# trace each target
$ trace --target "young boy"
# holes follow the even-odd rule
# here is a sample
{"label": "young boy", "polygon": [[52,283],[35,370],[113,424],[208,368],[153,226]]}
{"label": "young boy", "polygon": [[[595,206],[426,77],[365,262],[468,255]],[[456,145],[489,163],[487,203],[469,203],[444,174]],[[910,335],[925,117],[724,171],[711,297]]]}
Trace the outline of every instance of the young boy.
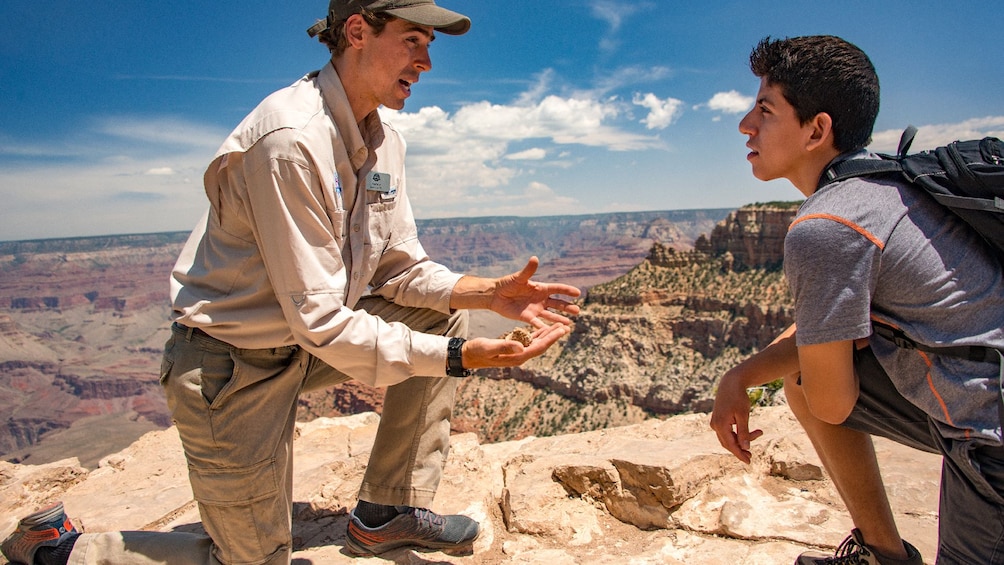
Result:
{"label": "young boy", "polygon": [[[806,198],[785,239],[785,273],[795,300],[795,324],[765,349],[726,373],[721,380],[711,421],[722,445],[744,462],[750,462],[750,442],[763,433],[749,428],[749,404],[745,389],[783,377],[788,404],[807,433],[849,511],[855,528],[834,557],[805,552],[796,564],[859,563],[888,565],[924,563],[917,549],[900,538],[878,468],[870,435],[879,435],[913,447],[943,455],[938,564],[1004,563],[1004,448],[1001,441],[1001,363],[996,351],[1004,350],[1004,286],[1001,267],[979,236],[950,212],[896,176],[857,178],[826,185],[819,181],[829,165],[840,160],[877,158],[865,151],[879,107],[879,82],[869,58],[858,48],[835,36],[817,36],[761,41],[750,56],[751,71],[762,80],[754,108],[742,119],[738,130],[747,136],[753,175],[762,181],[786,177]],[[872,332],[873,321],[899,328],[918,343],[931,347],[966,346],[988,349],[993,362],[972,360],[902,348]]]}

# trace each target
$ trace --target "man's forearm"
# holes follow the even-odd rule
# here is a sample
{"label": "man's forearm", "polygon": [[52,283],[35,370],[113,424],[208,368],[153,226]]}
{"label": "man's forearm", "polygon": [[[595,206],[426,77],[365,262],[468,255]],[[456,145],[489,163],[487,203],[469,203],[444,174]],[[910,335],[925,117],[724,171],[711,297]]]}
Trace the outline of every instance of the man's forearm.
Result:
{"label": "man's forearm", "polygon": [[450,298],[450,309],[489,309],[496,289],[496,280],[469,275],[464,275],[455,285]]}

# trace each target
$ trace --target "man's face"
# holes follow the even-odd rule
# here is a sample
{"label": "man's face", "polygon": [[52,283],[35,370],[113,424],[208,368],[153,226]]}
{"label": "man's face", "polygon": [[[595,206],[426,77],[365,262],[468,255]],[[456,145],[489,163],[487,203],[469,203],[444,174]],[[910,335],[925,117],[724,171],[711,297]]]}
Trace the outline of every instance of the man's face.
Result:
{"label": "man's face", "polygon": [[766,78],[762,78],[755,106],[740,122],[738,131],[750,137],[746,145],[751,150],[746,159],[751,163],[753,175],[758,179],[765,181],[781,178],[792,180],[799,177],[807,157],[806,144],[812,132],[811,125],[801,125],[794,108],[784,97],[780,86],[767,84]]}
{"label": "man's face", "polygon": [[374,35],[371,27],[365,26],[367,47],[364,52],[366,74],[370,92],[375,102],[389,108],[397,110],[402,109],[411,92],[411,85],[418,82],[420,73],[431,70],[432,65],[429,53],[429,47],[434,38],[433,28],[419,25],[399,19],[394,19],[387,23],[383,31],[378,35]]}

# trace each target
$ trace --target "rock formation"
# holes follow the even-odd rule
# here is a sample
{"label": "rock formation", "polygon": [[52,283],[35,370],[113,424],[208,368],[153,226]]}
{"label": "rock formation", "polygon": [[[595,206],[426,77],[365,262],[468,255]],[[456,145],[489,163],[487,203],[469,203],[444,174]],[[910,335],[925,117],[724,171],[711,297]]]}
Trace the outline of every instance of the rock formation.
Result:
{"label": "rock formation", "polygon": [[[790,563],[805,548],[833,549],[848,533],[852,526],[831,482],[826,478],[805,436],[784,406],[756,409],[751,422],[766,433],[753,443],[753,463],[746,467],[719,446],[705,415],[686,415],[585,433],[481,445],[474,434],[455,435],[446,470],[433,510],[467,514],[480,521],[483,532],[470,551],[455,555],[399,549],[377,558],[355,559],[343,550],[347,511],[353,506],[379,418],[374,413],[297,424],[294,473],[294,563],[336,564],[340,563],[549,564],[661,563],[714,565]],[[72,519],[87,531],[138,530],[201,532],[199,518],[187,480],[185,460],[174,428],[146,434],[127,449],[104,458],[99,468],[88,472],[73,459],[37,466],[0,463],[0,536],[12,530],[20,516],[52,501],[63,500]],[[932,564],[936,556],[939,458],[878,439],[877,449],[900,530]]]}
{"label": "rock formation", "polygon": [[[792,301],[777,259],[783,255],[783,231],[795,215],[793,206],[761,205],[736,210],[714,228],[710,245],[682,251],[655,242],[643,262],[619,278],[591,287],[571,334],[541,357],[519,367],[482,370],[460,387],[457,406],[457,429],[478,432],[484,441],[515,439],[529,435],[546,435],[591,430],[637,422],[650,417],[711,410],[715,383],[725,371],[772,340],[793,321]],[[761,401],[771,403],[777,386],[764,389]]]}
{"label": "rock formation", "polygon": [[783,260],[783,240],[789,225],[797,210],[798,202],[784,202],[745,206],[730,214],[726,220],[716,225],[709,238],[699,237],[695,244],[696,249],[712,255],[730,254],[738,265],[749,267],[760,266],[766,267],[779,266]]}

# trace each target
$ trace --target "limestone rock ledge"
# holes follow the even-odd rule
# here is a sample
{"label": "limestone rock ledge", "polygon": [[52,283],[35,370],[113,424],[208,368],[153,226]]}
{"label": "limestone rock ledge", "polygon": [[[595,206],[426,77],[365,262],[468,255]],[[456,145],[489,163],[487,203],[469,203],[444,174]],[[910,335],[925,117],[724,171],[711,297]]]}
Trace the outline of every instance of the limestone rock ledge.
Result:
{"label": "limestone rock ledge", "polygon": [[[747,467],[722,449],[708,426],[708,414],[695,414],[579,434],[480,445],[473,433],[456,435],[434,511],[467,514],[482,522],[482,534],[468,554],[421,553],[402,548],[378,558],[354,559],[343,549],[347,512],[353,505],[379,419],[374,413],[299,423],[295,449],[294,563],[298,565],[377,562],[483,564],[590,564],[594,563],[745,564],[791,563],[804,548],[834,547],[850,532],[850,520],[803,433],[785,407],[767,407],[753,412],[752,425],[766,434],[754,443],[754,463]],[[98,469],[89,472],[72,459],[37,466],[0,463],[0,536],[12,531],[19,517],[53,500],[63,500],[71,517],[87,531],[126,530],[200,531],[198,513],[188,485],[184,459],[175,428],[147,433],[129,448],[105,458]],[[877,438],[876,444],[901,532],[934,564],[940,459]]]}

